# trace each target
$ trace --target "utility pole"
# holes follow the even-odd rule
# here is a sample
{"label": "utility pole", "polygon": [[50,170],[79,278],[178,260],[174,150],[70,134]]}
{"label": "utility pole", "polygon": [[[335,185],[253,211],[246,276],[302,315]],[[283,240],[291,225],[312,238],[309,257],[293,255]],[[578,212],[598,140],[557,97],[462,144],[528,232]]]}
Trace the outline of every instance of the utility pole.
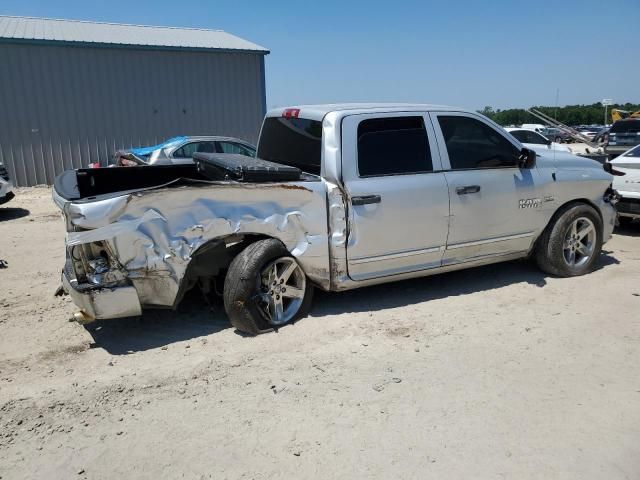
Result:
{"label": "utility pole", "polygon": [[602,102],[601,102],[605,109],[604,112],[604,125],[606,128],[608,116],[607,115],[608,106],[612,105],[613,104],[613,100],[611,99],[603,99]]}

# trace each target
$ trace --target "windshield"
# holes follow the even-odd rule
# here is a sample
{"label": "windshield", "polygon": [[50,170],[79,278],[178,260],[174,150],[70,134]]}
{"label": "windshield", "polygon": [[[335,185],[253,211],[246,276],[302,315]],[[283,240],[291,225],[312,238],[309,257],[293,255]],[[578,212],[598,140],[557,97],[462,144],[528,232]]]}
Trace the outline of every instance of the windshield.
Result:
{"label": "windshield", "polygon": [[640,144],[629,151],[622,155],[625,157],[631,157],[640,158]]}
{"label": "windshield", "polygon": [[319,121],[300,118],[267,117],[264,122],[260,136],[257,155],[261,159],[290,166],[294,166],[305,172],[320,175],[321,155],[322,123]]}

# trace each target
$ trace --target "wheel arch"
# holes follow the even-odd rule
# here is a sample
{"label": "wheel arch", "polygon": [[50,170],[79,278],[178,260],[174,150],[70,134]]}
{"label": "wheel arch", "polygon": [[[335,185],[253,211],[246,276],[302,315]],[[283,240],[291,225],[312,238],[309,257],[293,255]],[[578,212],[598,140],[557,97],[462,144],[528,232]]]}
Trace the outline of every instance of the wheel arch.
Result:
{"label": "wheel arch", "polygon": [[554,220],[566,210],[577,204],[585,204],[593,208],[597,213],[602,223],[604,218],[600,209],[593,201],[586,198],[579,198],[570,200],[559,206],[554,213],[551,218],[547,225],[547,228],[552,222]]}
{"label": "wheel arch", "polygon": [[580,198],[576,199],[572,199],[559,206],[554,212],[545,226],[540,232],[530,252],[535,252],[538,246],[538,244],[545,231],[547,231],[566,210],[576,205],[583,204],[590,206],[595,210],[599,217],[602,224],[604,222],[602,213],[599,207],[592,201],[586,198]]}
{"label": "wheel arch", "polygon": [[199,279],[203,277],[215,278],[223,274],[237,255],[251,244],[261,240],[274,239],[284,244],[281,239],[264,234],[245,233],[230,235],[211,239],[201,245],[192,253],[186,268],[185,273],[180,282],[178,293],[174,301],[173,308],[175,309],[190,289],[194,287]]}

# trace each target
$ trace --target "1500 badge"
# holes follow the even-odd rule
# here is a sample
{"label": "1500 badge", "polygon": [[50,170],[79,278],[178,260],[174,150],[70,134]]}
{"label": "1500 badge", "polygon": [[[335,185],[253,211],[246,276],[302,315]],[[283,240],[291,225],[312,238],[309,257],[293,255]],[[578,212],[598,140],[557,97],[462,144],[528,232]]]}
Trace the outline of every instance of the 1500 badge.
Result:
{"label": "1500 badge", "polygon": [[519,201],[519,209],[534,208],[539,208],[543,202],[550,202],[554,200],[554,196],[545,196],[544,200],[539,198],[521,199]]}
{"label": "1500 badge", "polygon": [[538,208],[540,207],[542,203],[542,199],[538,198],[532,198],[528,199],[520,199],[519,202],[519,209],[534,208]]}

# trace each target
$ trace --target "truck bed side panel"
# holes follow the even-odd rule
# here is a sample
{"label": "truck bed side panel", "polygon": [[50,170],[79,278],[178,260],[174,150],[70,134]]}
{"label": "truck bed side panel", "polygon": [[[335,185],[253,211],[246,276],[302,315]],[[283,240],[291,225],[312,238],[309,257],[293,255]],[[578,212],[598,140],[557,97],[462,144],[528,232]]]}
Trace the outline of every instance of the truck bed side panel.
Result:
{"label": "truck bed side panel", "polygon": [[68,233],[68,246],[98,241],[106,241],[124,268],[137,291],[142,305],[171,306],[176,298],[189,261],[198,248],[211,240],[229,237],[235,234],[258,234],[280,239],[298,260],[311,280],[323,289],[330,288],[330,274],[328,245],[326,187],[322,180],[280,183],[248,184],[229,182],[141,191],[90,203],[70,203],[65,206],[65,213],[72,226],[87,230]]}

